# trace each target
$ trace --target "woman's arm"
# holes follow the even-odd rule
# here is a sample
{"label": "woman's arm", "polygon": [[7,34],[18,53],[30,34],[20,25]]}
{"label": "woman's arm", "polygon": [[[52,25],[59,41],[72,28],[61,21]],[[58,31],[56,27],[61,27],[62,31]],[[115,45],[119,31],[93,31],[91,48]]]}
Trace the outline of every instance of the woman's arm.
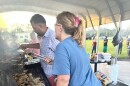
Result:
{"label": "woman's arm", "polygon": [[70,75],[58,75],[57,77],[57,81],[56,86],[68,86],[69,85]]}

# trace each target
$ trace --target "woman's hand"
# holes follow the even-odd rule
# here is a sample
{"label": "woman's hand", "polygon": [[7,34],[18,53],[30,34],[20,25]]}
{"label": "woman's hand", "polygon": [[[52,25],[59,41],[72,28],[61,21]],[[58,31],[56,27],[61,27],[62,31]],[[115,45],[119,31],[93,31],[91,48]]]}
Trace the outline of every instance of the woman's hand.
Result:
{"label": "woman's hand", "polygon": [[44,57],[43,60],[43,62],[44,60],[46,64],[52,65],[53,61],[52,59],[48,57]]}

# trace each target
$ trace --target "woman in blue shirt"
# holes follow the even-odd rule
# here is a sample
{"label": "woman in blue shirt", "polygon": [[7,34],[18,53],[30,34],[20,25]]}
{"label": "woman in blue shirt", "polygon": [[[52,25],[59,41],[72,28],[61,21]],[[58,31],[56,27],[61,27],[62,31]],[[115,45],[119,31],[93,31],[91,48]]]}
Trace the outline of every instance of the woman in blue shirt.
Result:
{"label": "woman in blue shirt", "polygon": [[59,43],[58,45],[55,52],[55,56],[53,68],[53,74],[57,76],[57,81],[56,85],[59,86],[101,86],[101,84],[99,80],[96,77],[93,72],[91,68],[89,59],[88,55],[83,47],[84,39],[84,31],[82,25],[82,21],[77,17],[73,14],[69,12],[61,12],[57,17],[57,21],[55,25],[56,38],[60,41],[60,45]]}

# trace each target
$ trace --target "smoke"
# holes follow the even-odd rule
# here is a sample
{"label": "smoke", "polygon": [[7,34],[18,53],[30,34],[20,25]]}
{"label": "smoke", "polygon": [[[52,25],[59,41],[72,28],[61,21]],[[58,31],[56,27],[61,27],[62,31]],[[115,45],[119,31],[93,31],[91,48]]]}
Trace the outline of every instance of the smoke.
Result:
{"label": "smoke", "polygon": [[4,53],[5,43],[1,36],[1,33],[0,35],[0,58],[1,60],[4,56]]}
{"label": "smoke", "polygon": [[5,36],[3,36],[0,32],[0,42],[1,40],[0,45],[0,60],[3,60],[1,61],[5,60],[4,61],[9,60],[16,57],[18,54],[19,56],[19,52],[16,50],[19,48],[19,44],[16,42],[16,38],[17,39],[15,35],[11,35],[9,34]]}

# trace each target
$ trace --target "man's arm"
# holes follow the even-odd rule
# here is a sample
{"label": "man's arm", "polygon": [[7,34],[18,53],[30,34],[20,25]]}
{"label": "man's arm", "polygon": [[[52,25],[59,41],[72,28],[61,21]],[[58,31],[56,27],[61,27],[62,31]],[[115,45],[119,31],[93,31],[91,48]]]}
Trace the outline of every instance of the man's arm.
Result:
{"label": "man's arm", "polygon": [[22,49],[30,48],[34,48],[39,49],[40,48],[40,44],[38,43],[34,43],[36,44],[21,44],[20,47]]}
{"label": "man's arm", "polygon": [[108,39],[104,39],[104,43],[107,43],[108,41]]}
{"label": "man's arm", "polygon": [[104,44],[105,43],[108,41],[104,40]]}
{"label": "man's arm", "polygon": [[126,45],[127,43],[127,48],[129,45],[129,41],[127,41]]}
{"label": "man's arm", "polygon": [[69,85],[70,75],[58,75],[57,77],[57,81],[56,86],[68,86]]}

